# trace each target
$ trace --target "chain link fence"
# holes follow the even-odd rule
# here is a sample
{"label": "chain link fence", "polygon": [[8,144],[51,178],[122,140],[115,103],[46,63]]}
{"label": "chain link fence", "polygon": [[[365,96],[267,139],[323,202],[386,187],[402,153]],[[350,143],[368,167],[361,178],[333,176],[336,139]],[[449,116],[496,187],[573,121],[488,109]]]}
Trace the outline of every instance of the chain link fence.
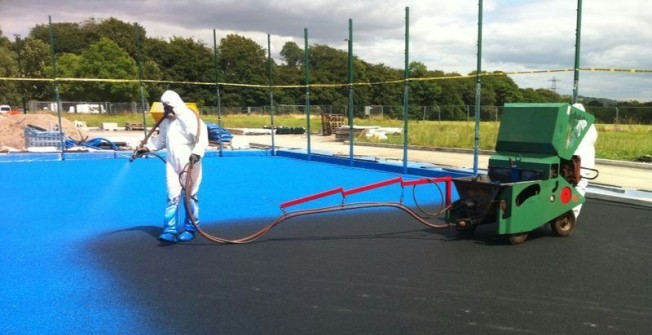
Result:
{"label": "chain link fence", "polygon": [[[597,123],[612,124],[652,124],[652,105],[645,107],[609,107],[585,106],[588,112],[594,115]],[[414,121],[475,121],[475,106],[469,105],[436,105],[434,106],[410,106],[408,119]],[[62,112],[74,114],[109,114],[142,113],[143,109],[140,103],[132,102],[74,102],[66,101],[61,103]],[[379,118],[384,119],[403,119],[403,106],[381,105],[367,105],[361,106],[355,105],[353,112],[354,118],[367,119]],[[271,115],[271,106],[250,106],[248,107],[221,107],[220,114],[225,115]],[[310,105],[310,111],[312,115],[330,114],[340,114],[348,117],[349,113],[347,105]],[[503,112],[504,106],[480,106],[480,120],[484,122],[489,121],[499,122]],[[274,105],[274,115],[305,115],[306,105]],[[57,103],[52,101],[29,101],[28,110],[32,112],[57,112]],[[219,112],[217,106],[206,106],[201,108],[201,113],[205,115],[215,115]],[[149,112],[149,106],[145,106],[145,111]]]}
{"label": "chain link fence", "polygon": [[[66,101],[61,101],[61,112],[73,114],[114,114],[137,113],[142,113],[143,111],[141,104],[134,102],[110,102]],[[58,106],[56,102],[52,101],[28,101],[27,106],[28,110],[35,113],[44,112],[58,112]],[[149,106],[146,106],[146,111],[149,112]]]}

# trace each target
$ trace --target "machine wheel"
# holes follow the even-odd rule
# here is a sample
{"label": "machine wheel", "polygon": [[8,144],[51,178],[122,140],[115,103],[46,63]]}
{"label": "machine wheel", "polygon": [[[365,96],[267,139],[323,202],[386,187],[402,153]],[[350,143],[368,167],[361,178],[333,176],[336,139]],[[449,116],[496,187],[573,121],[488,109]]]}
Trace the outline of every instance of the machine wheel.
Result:
{"label": "machine wheel", "polygon": [[516,245],[524,243],[527,240],[528,234],[527,232],[525,232],[521,233],[513,234],[509,235],[509,241],[512,245]]}
{"label": "machine wheel", "polygon": [[551,229],[555,235],[564,237],[570,235],[574,230],[576,222],[576,219],[573,211],[569,211],[550,222]]}

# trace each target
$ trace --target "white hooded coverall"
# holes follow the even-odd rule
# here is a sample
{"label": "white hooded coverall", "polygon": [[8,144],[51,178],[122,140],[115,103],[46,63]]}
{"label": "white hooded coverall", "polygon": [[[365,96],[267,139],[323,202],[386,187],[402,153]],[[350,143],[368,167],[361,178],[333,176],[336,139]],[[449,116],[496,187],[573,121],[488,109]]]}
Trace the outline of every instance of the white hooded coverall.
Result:
{"label": "white hooded coverall", "polygon": [[[581,163],[581,167],[584,168],[595,169],[595,142],[597,141],[598,135],[597,130],[594,124],[592,124],[577,148],[574,154],[580,157]],[[584,170],[580,170],[581,177],[575,189],[583,196],[586,194],[586,189],[588,185],[588,181],[587,177],[591,176],[592,172]],[[578,205],[572,209],[576,218],[579,216],[582,205]],[[583,104],[574,104],[573,106],[583,111],[585,111]]]}
{"label": "white hooded coverall", "polygon": [[[167,148],[166,170],[167,204],[164,215],[163,233],[180,234],[179,207],[182,200],[182,183],[185,187],[185,173],[179,178],[189,161],[191,153],[203,157],[208,144],[207,128],[205,124],[194,111],[190,109],[176,92],[169,90],[164,92],[161,98],[161,103],[172,107],[176,117],[163,119],[159,127],[160,135],[150,138],[146,146],[151,151],[156,151]],[[187,190],[191,196],[190,206],[197,223],[199,223],[199,215],[197,195],[202,178],[202,161],[200,160],[192,167],[192,175],[193,185],[192,190]],[[193,233],[195,229],[187,213],[184,222],[184,229]]]}

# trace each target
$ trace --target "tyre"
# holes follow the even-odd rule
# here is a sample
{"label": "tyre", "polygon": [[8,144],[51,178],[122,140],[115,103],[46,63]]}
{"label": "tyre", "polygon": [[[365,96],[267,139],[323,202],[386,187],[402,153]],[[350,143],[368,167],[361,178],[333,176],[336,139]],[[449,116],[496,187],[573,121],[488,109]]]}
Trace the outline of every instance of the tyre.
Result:
{"label": "tyre", "polygon": [[574,230],[576,223],[576,219],[573,211],[568,211],[550,222],[551,230],[552,228],[553,233],[557,236],[565,237],[570,235]]}
{"label": "tyre", "polygon": [[525,232],[521,233],[513,234],[509,235],[509,241],[512,245],[516,245],[524,243],[527,239],[528,235],[528,233]]}

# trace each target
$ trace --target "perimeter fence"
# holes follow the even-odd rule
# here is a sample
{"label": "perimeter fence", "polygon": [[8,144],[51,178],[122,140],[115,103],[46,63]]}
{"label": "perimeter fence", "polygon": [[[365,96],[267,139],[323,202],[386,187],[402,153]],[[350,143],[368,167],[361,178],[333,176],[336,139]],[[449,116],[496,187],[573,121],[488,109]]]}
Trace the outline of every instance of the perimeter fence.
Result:
{"label": "perimeter fence", "polygon": [[[141,104],[136,102],[105,102],[83,101],[61,101],[61,110],[63,113],[76,114],[114,114],[137,113],[149,112],[149,106],[143,108]],[[27,104],[28,111],[35,112],[58,112],[58,105],[56,101],[29,101]]]}
{"label": "perimeter fence", "polygon": [[[597,123],[614,124],[652,124],[652,105],[645,107],[613,107],[585,106],[588,112],[596,117]],[[410,106],[409,110],[408,119],[414,121],[473,121],[475,117],[475,105],[435,105],[433,106]],[[61,101],[62,113],[75,114],[119,114],[132,113],[143,114],[143,109],[139,102],[109,102]],[[403,106],[381,105],[354,105],[353,117],[359,119],[403,119]],[[204,115],[216,115],[220,113],[224,115],[272,115],[272,106],[222,107],[218,110],[217,106],[203,106],[200,111]],[[310,105],[310,113],[314,115],[329,114],[342,115],[348,119],[349,111],[348,105]],[[480,120],[484,122],[491,121],[499,122],[503,112],[504,106],[480,106]],[[274,115],[305,115],[307,110],[306,105],[284,105],[280,104],[273,106]],[[28,110],[35,112],[57,112],[57,103],[53,101],[29,101]],[[149,112],[149,106],[145,106],[145,113]]]}

